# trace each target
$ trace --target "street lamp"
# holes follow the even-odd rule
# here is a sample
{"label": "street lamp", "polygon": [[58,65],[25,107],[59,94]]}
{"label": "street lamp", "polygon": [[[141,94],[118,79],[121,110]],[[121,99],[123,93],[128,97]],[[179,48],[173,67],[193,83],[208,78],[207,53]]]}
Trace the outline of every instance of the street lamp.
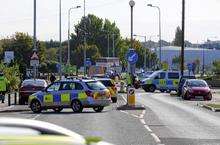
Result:
{"label": "street lamp", "polygon": [[37,42],[36,33],[36,0],[34,0],[34,19],[33,23],[34,27],[33,31],[34,35],[33,36],[34,47],[33,51],[36,52],[37,50],[37,45],[36,40]]}
{"label": "street lamp", "polygon": [[67,64],[70,64],[70,18],[71,10],[81,8],[81,6],[75,6],[77,7],[73,7],[68,10],[68,55]]}
{"label": "street lamp", "polygon": [[[62,66],[62,33],[61,35],[62,31],[62,26],[61,28],[62,22],[62,11],[61,0],[59,0],[59,44],[60,42],[59,49],[59,58],[60,66]],[[62,67],[60,67],[61,69],[59,70],[60,78],[61,80],[62,75]]]}
{"label": "street lamp", "polygon": [[[86,37],[86,24],[85,19],[84,21],[84,31],[85,29],[84,34],[84,52],[83,50],[84,58],[84,76],[86,76],[86,69],[87,71],[86,66],[86,56],[87,58],[86,54],[87,56],[86,51],[86,44],[87,46]],[[84,19],[87,17],[85,17],[86,13],[86,1],[84,0]]]}
{"label": "street lamp", "polygon": [[157,8],[159,12],[159,48],[160,46],[159,55],[160,65],[161,63],[162,59],[161,56],[162,51],[161,53],[162,50],[162,46],[161,35],[161,11],[159,6],[155,6],[151,4],[148,4],[147,6],[155,8]]}
{"label": "street lamp", "polygon": [[132,0],[130,0],[129,4],[131,8],[131,47],[133,50],[133,7],[135,6],[135,2]]}

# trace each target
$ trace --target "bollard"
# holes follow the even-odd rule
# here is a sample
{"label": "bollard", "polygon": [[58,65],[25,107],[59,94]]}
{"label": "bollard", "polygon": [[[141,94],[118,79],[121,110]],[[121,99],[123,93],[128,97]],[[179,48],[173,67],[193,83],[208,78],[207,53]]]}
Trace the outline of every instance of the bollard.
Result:
{"label": "bollard", "polygon": [[14,105],[17,105],[17,92],[15,92],[14,97]]}
{"label": "bollard", "polygon": [[8,106],[11,106],[11,94],[9,92],[8,97]]}
{"label": "bollard", "polygon": [[130,106],[135,106],[136,101],[135,98],[135,89],[133,88],[128,88],[127,95],[127,104]]}

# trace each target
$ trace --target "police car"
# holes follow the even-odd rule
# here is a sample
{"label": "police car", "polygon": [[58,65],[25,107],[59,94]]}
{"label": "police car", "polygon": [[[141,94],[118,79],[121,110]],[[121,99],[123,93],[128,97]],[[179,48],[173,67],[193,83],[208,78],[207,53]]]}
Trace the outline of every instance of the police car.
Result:
{"label": "police car", "polygon": [[169,92],[173,91],[177,91],[178,87],[179,80],[180,76],[180,72],[169,71],[165,71],[161,70],[160,71],[156,71],[147,78],[146,78],[141,81],[141,85],[143,89],[147,92],[155,92],[155,90],[160,90],[161,92],[165,92],[165,91],[169,93]]}
{"label": "police car", "polygon": [[49,109],[53,109],[56,112],[60,112],[65,108],[72,108],[73,111],[78,113],[83,111],[83,108],[92,108],[97,112],[102,112],[102,111],[106,106],[110,105],[111,100],[110,99],[111,96],[109,91],[101,82],[93,80],[85,79],[72,79],[68,80],[63,80],[55,82],[48,86],[45,90],[41,91],[38,92],[30,96],[28,102],[29,106],[34,113],[39,113],[43,110]]}

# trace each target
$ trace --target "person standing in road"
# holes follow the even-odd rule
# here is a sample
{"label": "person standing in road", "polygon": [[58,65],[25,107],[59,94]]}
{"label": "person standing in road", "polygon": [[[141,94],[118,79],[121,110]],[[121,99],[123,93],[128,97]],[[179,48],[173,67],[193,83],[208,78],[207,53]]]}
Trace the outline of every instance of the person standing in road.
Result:
{"label": "person standing in road", "polygon": [[0,76],[0,97],[2,101],[2,103],[4,103],[5,97],[5,93],[7,92],[7,88],[8,82],[6,78],[5,78],[3,73],[1,71]]}
{"label": "person standing in road", "polygon": [[50,78],[50,82],[53,83],[56,81],[56,76],[55,78],[54,74],[51,74]]}

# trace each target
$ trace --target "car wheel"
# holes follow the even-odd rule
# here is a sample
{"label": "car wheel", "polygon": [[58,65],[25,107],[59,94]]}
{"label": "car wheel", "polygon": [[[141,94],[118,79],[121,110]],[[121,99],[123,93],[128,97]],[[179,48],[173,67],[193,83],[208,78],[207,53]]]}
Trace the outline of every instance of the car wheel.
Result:
{"label": "car wheel", "polygon": [[100,107],[95,107],[93,108],[95,112],[102,112],[104,108],[103,106],[98,106]]}
{"label": "car wheel", "polygon": [[113,103],[117,103],[117,97],[112,97],[111,99]]}
{"label": "car wheel", "polygon": [[186,92],[183,97],[184,100],[190,100],[190,97],[188,92]]}
{"label": "car wheel", "polygon": [[152,85],[149,87],[149,91],[153,93],[154,91],[155,93],[156,87],[153,85]]}
{"label": "car wheel", "polygon": [[212,100],[212,94],[210,92],[205,98],[204,96],[204,100],[212,101],[210,100]]}
{"label": "car wheel", "polygon": [[72,110],[76,113],[81,113],[83,111],[83,107],[80,101],[76,100],[73,100],[72,103],[71,108],[72,106]]}
{"label": "car wheel", "polygon": [[41,113],[42,109],[40,102],[37,100],[33,100],[35,101],[32,101],[30,106],[31,110],[35,113]]}
{"label": "car wheel", "polygon": [[59,113],[60,112],[64,109],[62,107],[58,107],[53,109],[55,113],[56,112]]}
{"label": "car wheel", "polygon": [[149,92],[149,88],[147,86],[143,86],[143,88],[145,92]]}

